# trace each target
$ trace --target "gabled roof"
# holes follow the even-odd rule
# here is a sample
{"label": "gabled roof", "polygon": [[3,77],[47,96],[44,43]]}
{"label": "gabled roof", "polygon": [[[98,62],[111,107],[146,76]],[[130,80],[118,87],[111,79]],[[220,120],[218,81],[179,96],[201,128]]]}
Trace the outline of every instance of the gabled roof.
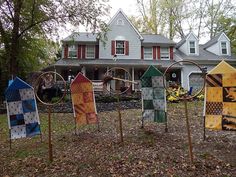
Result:
{"label": "gabled roof", "polygon": [[97,33],[80,32],[79,33],[77,32],[72,33],[70,36],[69,36],[62,40],[62,41],[66,42],[73,41],[88,42],[96,42],[97,40]]}
{"label": "gabled roof", "polygon": [[184,60],[188,59],[199,60],[207,60],[205,61],[214,60],[222,60],[223,58],[225,59],[234,61],[235,59],[236,58],[232,55],[230,56],[219,56],[213,53],[206,50],[204,50],[203,45],[199,45],[199,55],[193,55],[189,56],[180,51],[181,50],[176,49],[174,53],[174,54],[179,56],[180,57]]}
{"label": "gabled roof", "polygon": [[223,35],[224,35],[228,38],[225,34],[226,33],[222,32],[220,33],[214,37],[206,43],[203,45],[204,50],[205,49],[209,47],[218,42],[218,41],[222,34]]}
{"label": "gabled roof", "polygon": [[120,13],[121,13],[132,27],[136,33],[137,33],[140,38],[140,40],[143,40],[143,38],[141,34],[139,32],[131,22],[123,11],[122,9],[119,9],[117,12],[111,19],[108,23],[107,25],[109,26],[115,19],[118,15]]}
{"label": "gabled roof", "polygon": [[196,35],[191,31],[192,32],[190,32],[182,39],[177,43],[175,47],[178,48],[184,44],[191,34],[197,39]]}
{"label": "gabled roof", "polygon": [[219,64],[210,71],[209,72],[208,74],[216,74],[231,73],[236,73],[236,69],[232,66],[223,60],[219,63]]}
{"label": "gabled roof", "polygon": [[157,68],[152,65],[150,66],[149,66],[147,70],[145,72],[141,77],[141,79],[150,77],[155,76],[163,76],[163,75]]}
{"label": "gabled roof", "polygon": [[164,44],[168,44],[172,45],[176,44],[175,42],[161,35],[157,34],[142,34],[143,38],[143,43],[149,43],[154,44],[152,43]]}

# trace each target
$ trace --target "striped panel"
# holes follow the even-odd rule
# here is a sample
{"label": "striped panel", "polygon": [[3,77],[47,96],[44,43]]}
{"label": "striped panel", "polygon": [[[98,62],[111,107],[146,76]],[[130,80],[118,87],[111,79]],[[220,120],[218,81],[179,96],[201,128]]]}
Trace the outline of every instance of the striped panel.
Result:
{"label": "striped panel", "polygon": [[207,74],[206,81],[206,86],[209,87],[222,87],[222,74],[209,74],[208,76]]}

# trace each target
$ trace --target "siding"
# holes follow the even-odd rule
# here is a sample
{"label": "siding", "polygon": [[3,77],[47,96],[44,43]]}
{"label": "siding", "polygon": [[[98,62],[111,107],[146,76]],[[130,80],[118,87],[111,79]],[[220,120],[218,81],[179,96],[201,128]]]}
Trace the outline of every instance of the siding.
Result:
{"label": "siding", "polygon": [[[126,41],[129,41],[129,55],[119,55],[118,54],[117,59],[140,59],[141,57],[141,51],[140,53],[141,47],[141,42],[139,38],[139,36],[130,24],[126,19],[120,11],[115,18],[113,20],[109,27],[110,29],[111,30],[107,32],[107,36],[108,40],[106,41],[105,48],[100,40],[99,45],[100,45],[99,50],[99,54],[101,59],[112,59],[113,57],[113,55],[111,55],[111,41],[114,40],[118,39],[122,39]],[[124,21],[124,25],[117,25],[117,21],[118,19],[122,19]]]}

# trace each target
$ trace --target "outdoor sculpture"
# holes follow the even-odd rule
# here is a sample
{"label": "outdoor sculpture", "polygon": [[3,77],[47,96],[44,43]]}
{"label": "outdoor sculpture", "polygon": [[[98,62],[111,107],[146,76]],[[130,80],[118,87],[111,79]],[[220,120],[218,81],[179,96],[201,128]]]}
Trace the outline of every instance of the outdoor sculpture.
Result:
{"label": "outdoor sculpture", "polygon": [[35,96],[33,87],[32,87],[28,84],[19,78],[17,76],[10,84],[6,90],[5,95],[7,111],[9,129],[10,137],[10,148],[11,146],[11,139],[14,139],[26,137],[31,137],[37,135],[41,135],[40,123],[39,118]]}
{"label": "outdoor sculpture", "polygon": [[[35,83],[35,91],[37,99],[48,108],[48,136],[49,154],[49,159],[52,163],[53,159],[52,148],[51,129],[51,107],[61,102],[64,97],[66,93],[67,88],[66,87],[66,83],[62,76],[59,74],[55,72],[49,71],[50,72],[45,72],[40,75],[37,79]],[[62,89],[60,89],[59,84],[62,84]],[[61,91],[64,90],[63,92]]]}
{"label": "outdoor sculpture", "polygon": [[103,81],[104,86],[111,94],[115,94],[117,97],[117,109],[119,122],[120,134],[120,140],[122,144],[123,142],[123,134],[122,121],[120,107],[120,95],[125,93],[130,89],[131,83],[137,84],[136,82],[132,81],[131,82],[131,77],[129,72],[125,69],[120,67],[113,67],[107,71],[104,77],[104,83]]}
{"label": "outdoor sculpture", "polygon": [[[187,101],[192,99],[197,96],[203,91],[205,84],[205,79],[202,86],[200,90],[199,88],[199,91],[195,91],[197,92],[193,95],[192,96],[187,93],[183,95],[181,95],[179,99],[184,101],[185,108],[185,112],[186,122],[188,138],[189,148],[189,155],[191,164],[193,164],[193,160],[192,145],[191,134],[190,130],[188,114]],[[201,73],[203,78],[205,78],[205,74],[205,73],[204,69],[200,67],[197,63],[189,60],[183,60],[185,61],[181,61],[175,62],[168,67],[165,71],[163,77],[163,84],[167,92],[168,92],[168,89],[165,82],[164,83],[165,79],[166,73],[175,65],[179,63],[189,63],[194,65],[199,69]]]}

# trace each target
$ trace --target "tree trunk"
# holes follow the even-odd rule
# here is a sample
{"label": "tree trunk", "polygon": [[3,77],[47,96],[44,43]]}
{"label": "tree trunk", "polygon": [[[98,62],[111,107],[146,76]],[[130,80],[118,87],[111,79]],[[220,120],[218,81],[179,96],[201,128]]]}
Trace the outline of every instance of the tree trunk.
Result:
{"label": "tree trunk", "polygon": [[15,5],[14,11],[13,26],[11,42],[10,55],[10,73],[14,78],[19,72],[19,63],[18,59],[19,53],[19,42],[20,38],[19,33],[20,20],[20,16],[22,5],[22,0],[16,0],[18,1],[14,1],[14,7]]}

